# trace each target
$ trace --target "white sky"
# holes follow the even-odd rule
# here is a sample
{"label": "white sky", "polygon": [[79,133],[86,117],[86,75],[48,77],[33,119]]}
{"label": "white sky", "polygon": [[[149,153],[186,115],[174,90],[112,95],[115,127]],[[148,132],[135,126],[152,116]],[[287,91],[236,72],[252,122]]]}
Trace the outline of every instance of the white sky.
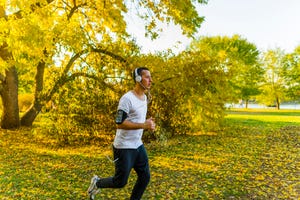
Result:
{"label": "white sky", "polygon": [[[198,9],[199,15],[205,17],[205,20],[202,25],[197,34],[197,36],[212,36],[223,35],[231,36],[235,34],[238,34],[249,41],[255,43],[260,50],[265,50],[279,47],[287,52],[292,52],[294,48],[300,45],[300,0],[213,0],[209,0],[208,5],[200,5]],[[128,31],[135,36],[138,44],[142,47],[142,51],[146,53],[151,52],[166,50],[170,48],[176,52],[184,49],[188,45],[190,40],[181,35],[181,31],[180,28],[173,26],[165,27],[164,31],[161,34],[159,39],[152,41],[144,37],[144,24],[137,20],[131,18],[129,21],[129,26]]]}

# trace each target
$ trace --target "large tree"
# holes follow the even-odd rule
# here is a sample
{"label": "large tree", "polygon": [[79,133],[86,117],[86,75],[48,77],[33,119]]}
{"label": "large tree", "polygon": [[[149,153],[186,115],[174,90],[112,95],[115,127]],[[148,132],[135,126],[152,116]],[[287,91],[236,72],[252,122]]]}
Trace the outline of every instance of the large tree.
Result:
{"label": "large tree", "polygon": [[[124,14],[130,14],[140,17],[145,20],[146,33],[154,39],[158,33],[156,26],[159,21],[168,23],[172,21],[176,24],[181,26],[184,34],[191,36],[197,31],[203,21],[196,11],[194,3],[206,3],[206,0],[166,1],[135,0],[130,1],[92,0],[26,0],[10,1],[0,0],[0,32],[1,36],[0,43],[1,71],[0,78],[1,83],[0,92],[3,105],[3,112],[1,122],[1,128],[16,128],[20,125],[31,126],[36,117],[43,107],[65,83],[69,82],[79,77],[86,77],[96,79],[109,87],[113,87],[108,79],[113,75],[122,73],[125,69],[129,70],[130,67],[125,67],[124,63],[128,66],[134,44],[130,41],[130,37],[126,31],[126,23],[124,19]],[[34,93],[34,99],[32,105],[26,113],[19,120],[18,97],[18,70],[34,72],[34,77],[29,77],[33,82],[32,93]]]}

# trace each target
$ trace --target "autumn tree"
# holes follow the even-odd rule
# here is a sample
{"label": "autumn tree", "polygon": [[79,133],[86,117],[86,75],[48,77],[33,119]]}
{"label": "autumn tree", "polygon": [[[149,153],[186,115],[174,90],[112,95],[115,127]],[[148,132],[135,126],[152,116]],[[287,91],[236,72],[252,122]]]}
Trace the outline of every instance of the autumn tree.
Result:
{"label": "autumn tree", "polygon": [[[256,78],[261,76],[256,69],[260,69],[258,63],[258,52],[256,47],[239,36],[230,37],[204,37],[194,41],[188,49],[176,56],[164,56],[165,60],[158,65],[153,61],[155,70],[158,74],[156,78],[156,83],[153,89],[155,94],[160,98],[156,99],[154,107],[164,128],[168,129],[166,132],[174,134],[183,134],[189,131],[202,130],[215,130],[219,128],[224,117],[225,103],[240,97],[239,89],[257,87],[255,82],[251,85],[244,84],[246,75],[252,74]],[[254,92],[250,91],[246,94],[251,94]]]}
{"label": "autumn tree", "polygon": [[278,48],[277,49],[271,50],[266,51],[263,55],[262,59],[263,65],[265,69],[264,81],[261,87],[262,93],[258,96],[258,100],[268,106],[272,106],[275,105],[277,109],[280,109],[280,105],[282,101],[286,98],[286,82],[284,76],[284,55],[285,57],[284,51]]}
{"label": "autumn tree", "polygon": [[225,76],[227,80],[227,84],[225,84],[223,90],[226,90],[226,94],[224,94],[227,98],[223,99],[229,101],[237,101],[237,99],[242,99],[246,101],[246,108],[250,97],[258,94],[258,90],[259,84],[263,77],[263,71],[262,67],[259,62],[259,52],[256,46],[245,39],[238,35],[231,36],[233,37],[224,36],[206,37],[202,37],[192,43],[190,49],[195,52],[200,51],[206,52],[208,59],[217,58],[219,63],[218,68],[223,71]]}
{"label": "autumn tree", "polygon": [[[88,1],[84,0],[73,1],[33,0],[9,1],[1,0],[0,5],[0,30],[1,38],[0,43],[1,85],[0,92],[3,105],[3,112],[1,122],[1,128],[16,128],[20,125],[31,126],[37,116],[46,103],[53,99],[60,89],[67,83],[79,78],[95,79],[108,87],[113,87],[109,79],[112,75],[121,74],[125,70],[132,70],[129,64],[132,53],[136,52],[133,44],[126,30],[125,14],[135,15],[145,20],[146,33],[153,38],[157,37],[158,31],[157,25],[159,21],[168,23],[172,21],[176,24],[181,26],[184,34],[192,36],[200,26],[203,20],[198,14],[193,3],[206,3],[206,0],[170,1],[114,1],[108,0],[100,1],[92,0]],[[18,73],[20,69],[34,72],[32,90],[34,94],[34,99],[31,107],[20,119],[18,105]]]}
{"label": "autumn tree", "polygon": [[199,50],[195,51],[187,51],[182,53],[175,58],[171,60],[173,68],[174,72],[174,78],[171,84],[172,84],[173,93],[169,94],[175,97],[177,102],[176,109],[169,110],[178,114],[173,118],[183,122],[176,124],[175,128],[185,125],[185,128],[190,131],[200,131],[198,130],[213,131],[218,130],[224,117],[224,103],[228,98],[226,90],[228,86],[225,73],[221,65],[218,57],[210,57],[205,50]]}
{"label": "autumn tree", "polygon": [[286,82],[287,92],[287,96],[289,96],[291,100],[300,100],[300,47],[299,45],[292,53],[285,55],[284,60],[284,77]]}

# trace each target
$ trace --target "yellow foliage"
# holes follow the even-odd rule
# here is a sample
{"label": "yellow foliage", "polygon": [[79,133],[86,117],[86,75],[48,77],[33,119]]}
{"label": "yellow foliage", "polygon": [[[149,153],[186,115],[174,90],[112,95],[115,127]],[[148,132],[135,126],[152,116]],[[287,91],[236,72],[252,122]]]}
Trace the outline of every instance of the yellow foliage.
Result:
{"label": "yellow foliage", "polygon": [[22,112],[26,111],[32,104],[33,102],[33,94],[19,94],[19,101],[18,99],[19,106],[19,110]]}
{"label": "yellow foliage", "polygon": [[224,61],[224,60],[227,56],[227,54],[225,50],[220,50],[222,51],[219,51],[217,55],[220,61]]}

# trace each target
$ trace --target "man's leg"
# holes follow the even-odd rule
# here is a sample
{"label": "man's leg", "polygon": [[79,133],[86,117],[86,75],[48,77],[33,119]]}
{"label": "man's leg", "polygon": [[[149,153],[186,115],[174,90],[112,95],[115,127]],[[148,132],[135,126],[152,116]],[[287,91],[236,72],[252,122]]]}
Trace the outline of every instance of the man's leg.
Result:
{"label": "man's leg", "polygon": [[133,160],[134,156],[134,150],[128,149],[118,149],[114,148],[115,171],[115,175],[112,177],[104,178],[100,178],[100,180],[98,180],[96,184],[98,188],[120,188],[124,187],[127,183],[130,172],[134,164]]}
{"label": "man's leg", "polygon": [[138,153],[134,167],[134,169],[136,172],[138,176],[138,178],[132,192],[130,200],[140,200],[150,180],[150,173],[148,159],[147,153],[143,145],[137,149],[137,153]]}

